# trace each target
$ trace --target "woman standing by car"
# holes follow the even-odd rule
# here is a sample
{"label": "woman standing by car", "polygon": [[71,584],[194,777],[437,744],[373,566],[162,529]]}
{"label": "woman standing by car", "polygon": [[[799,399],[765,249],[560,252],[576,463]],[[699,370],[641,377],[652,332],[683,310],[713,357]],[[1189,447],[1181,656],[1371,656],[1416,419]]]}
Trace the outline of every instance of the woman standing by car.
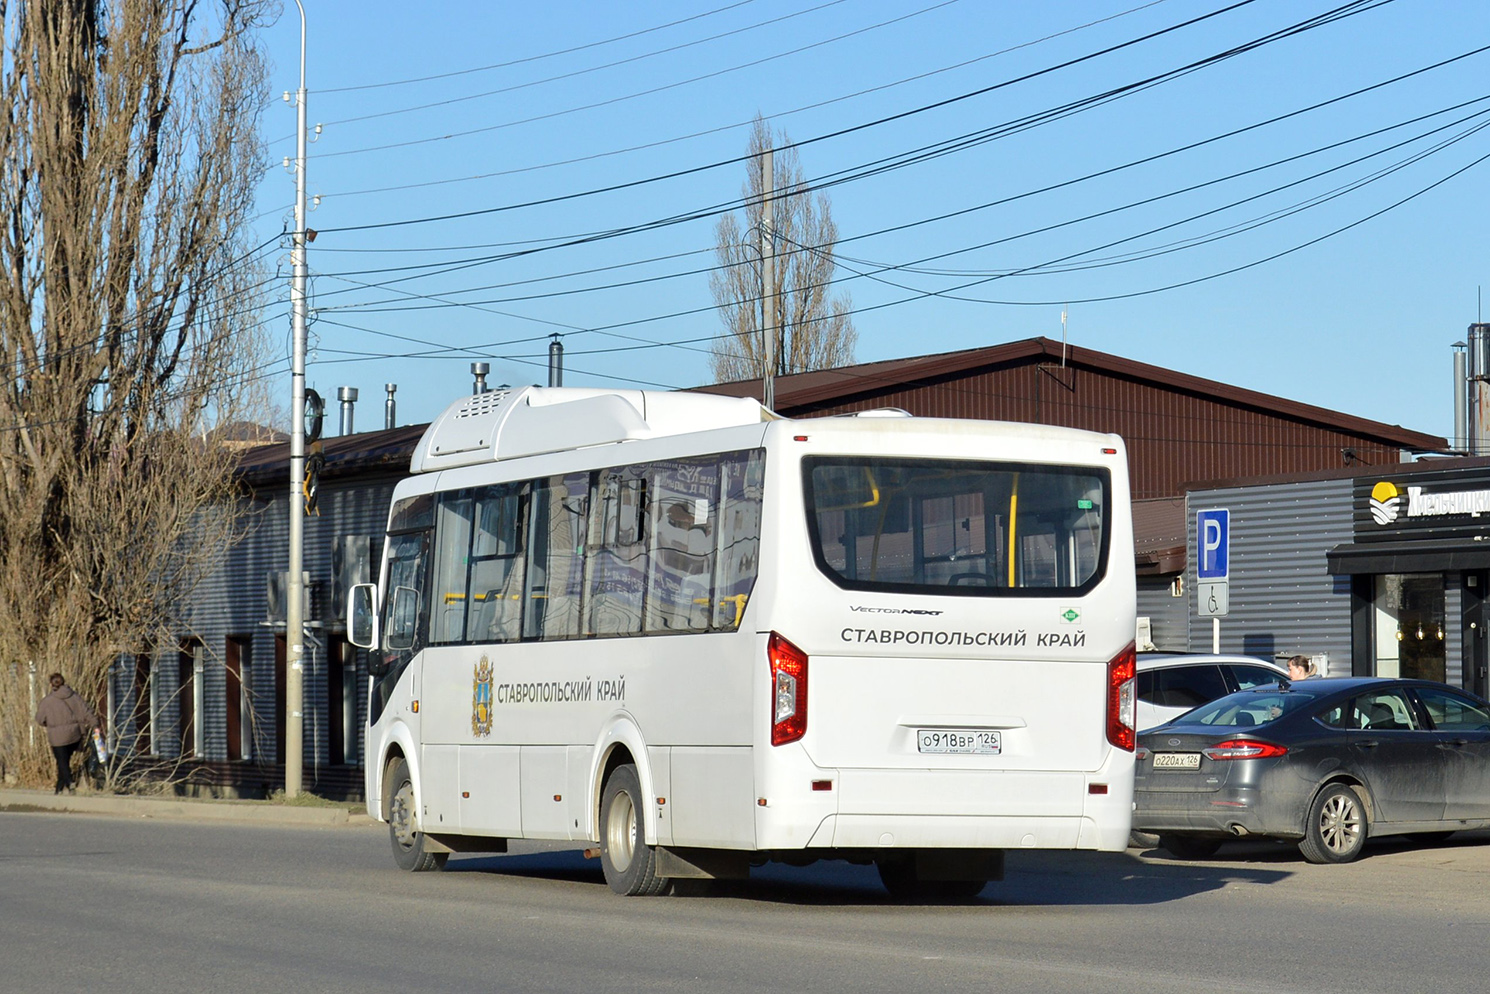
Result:
{"label": "woman standing by car", "polygon": [[78,744],[98,726],[98,720],[86,702],[68,686],[60,673],[53,673],[49,678],[52,691],[41,700],[36,715],[36,722],[47,729],[49,741],[57,764],[57,778],[54,792],[59,794],[65,789],[70,792],[74,790],[70,769],[71,757]]}

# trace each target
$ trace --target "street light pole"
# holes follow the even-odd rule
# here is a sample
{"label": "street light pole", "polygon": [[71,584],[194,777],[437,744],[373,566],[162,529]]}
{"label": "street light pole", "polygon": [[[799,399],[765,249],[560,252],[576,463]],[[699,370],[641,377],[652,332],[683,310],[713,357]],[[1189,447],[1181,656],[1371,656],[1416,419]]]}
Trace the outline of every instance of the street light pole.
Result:
{"label": "street light pole", "polygon": [[763,356],[762,405],[768,410],[774,410],[774,372],[776,364],[776,314],[774,214],[774,176],[773,153],[768,133],[767,144],[762,153],[762,211],[761,215],[762,287],[762,312]]}
{"label": "street light pole", "polygon": [[291,296],[293,317],[289,526],[289,557],[286,596],[285,759],[285,795],[292,798],[300,795],[303,775],[303,656],[304,652],[303,497],[305,462],[305,368],[307,335],[306,188],[307,100],[305,81],[306,17],[301,0],[295,0],[301,21],[300,84],[296,95],[298,126],[297,132],[295,229],[292,235],[292,258],[293,276]]}

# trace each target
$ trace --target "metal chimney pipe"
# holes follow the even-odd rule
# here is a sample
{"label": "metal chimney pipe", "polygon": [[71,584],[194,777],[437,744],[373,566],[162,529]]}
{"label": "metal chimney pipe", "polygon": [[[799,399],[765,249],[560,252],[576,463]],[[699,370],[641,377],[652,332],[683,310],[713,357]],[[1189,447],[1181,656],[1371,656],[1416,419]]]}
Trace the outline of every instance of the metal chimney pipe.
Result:
{"label": "metal chimney pipe", "polygon": [[338,399],[340,403],[340,419],[339,434],[344,436],[354,433],[354,405],[358,398],[358,389],[354,387],[343,386],[338,389]]}
{"label": "metal chimney pipe", "polygon": [[1454,432],[1450,447],[1455,451],[1460,452],[1467,451],[1468,404],[1469,400],[1468,361],[1465,342],[1456,342],[1453,346],[1453,404]]}
{"label": "metal chimney pipe", "polygon": [[561,387],[563,383],[563,357],[564,349],[558,333],[553,333],[548,351],[548,387]]}
{"label": "metal chimney pipe", "polygon": [[471,371],[474,377],[474,384],[473,393],[480,394],[487,391],[486,378],[490,368],[488,362],[472,362],[470,366]]}
{"label": "metal chimney pipe", "polygon": [[1490,360],[1490,353],[1490,324],[1477,323],[1469,326],[1468,352],[1469,374],[1469,450],[1471,455],[1483,455],[1490,451]]}
{"label": "metal chimney pipe", "polygon": [[385,405],[385,430],[390,430],[396,427],[396,403],[394,397],[398,385],[390,383],[385,385],[386,396]]}

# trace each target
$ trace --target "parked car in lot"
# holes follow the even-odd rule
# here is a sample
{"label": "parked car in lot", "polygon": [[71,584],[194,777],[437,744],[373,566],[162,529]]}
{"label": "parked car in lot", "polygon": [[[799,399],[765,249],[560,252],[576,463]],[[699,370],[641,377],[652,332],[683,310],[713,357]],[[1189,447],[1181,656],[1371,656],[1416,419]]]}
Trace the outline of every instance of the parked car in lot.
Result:
{"label": "parked car in lot", "polygon": [[1140,732],[1178,717],[1193,708],[1239,690],[1288,679],[1287,669],[1253,657],[1233,655],[1158,653],[1139,653],[1137,660],[1136,690],[1137,728]]}
{"label": "parked car in lot", "polygon": [[1139,735],[1135,771],[1134,831],[1158,834],[1160,845],[1182,859],[1212,856],[1225,839],[1251,835],[1296,840],[1305,859],[1317,863],[1341,863],[1357,858],[1369,837],[1396,834],[1436,841],[1457,830],[1490,827],[1490,703],[1464,691],[1434,682],[1392,678],[1333,678],[1262,686],[1228,695]]}

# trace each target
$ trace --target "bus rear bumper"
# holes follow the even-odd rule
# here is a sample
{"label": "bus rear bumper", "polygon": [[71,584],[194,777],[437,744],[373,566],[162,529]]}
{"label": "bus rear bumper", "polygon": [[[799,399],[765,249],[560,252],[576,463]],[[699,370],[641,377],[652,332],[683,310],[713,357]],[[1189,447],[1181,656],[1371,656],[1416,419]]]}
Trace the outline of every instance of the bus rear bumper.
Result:
{"label": "bus rear bumper", "polygon": [[[981,771],[839,770],[830,795],[834,802],[806,841],[798,834],[794,841],[809,848],[856,849],[956,848],[977,849],[1078,849],[1119,852],[1126,849],[1131,825],[1132,779],[1080,773]],[[776,832],[770,810],[761,810],[757,825],[760,849],[792,848],[791,832]]]}

